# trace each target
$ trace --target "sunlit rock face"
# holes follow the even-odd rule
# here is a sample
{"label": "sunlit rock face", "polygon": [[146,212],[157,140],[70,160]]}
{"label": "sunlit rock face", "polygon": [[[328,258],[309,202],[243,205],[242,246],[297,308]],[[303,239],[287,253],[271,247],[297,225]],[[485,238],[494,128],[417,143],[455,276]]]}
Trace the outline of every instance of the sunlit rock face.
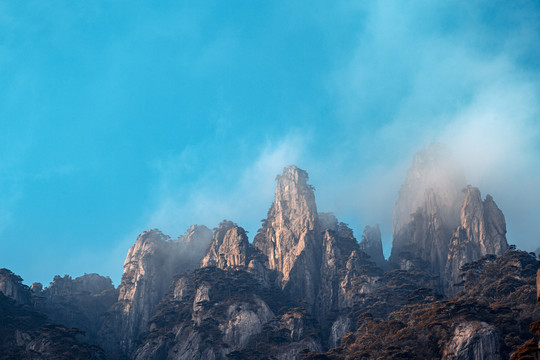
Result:
{"label": "sunlit rock face", "polygon": [[212,236],[211,231],[203,226],[193,226],[177,241],[172,241],[158,230],[148,230],[141,234],[134,245],[129,249],[124,265],[124,271],[119,289],[118,303],[116,309],[119,318],[120,350],[124,353],[129,353],[133,348],[136,339],[145,329],[149,320],[153,315],[158,304],[168,289],[175,274],[191,269],[199,263]]}
{"label": "sunlit rock face", "polygon": [[[325,322],[328,314],[353,305],[357,295],[370,292],[375,288],[375,284],[382,272],[365,252],[361,250],[352,230],[330,213],[317,213],[313,188],[307,183],[308,177],[306,172],[294,166],[283,169],[283,174],[278,176],[275,199],[260,230],[254,240],[254,244],[266,257],[266,266],[277,273],[278,285],[290,296],[307,302],[311,314],[320,322]],[[375,259],[384,262],[379,227],[368,228],[363,243],[364,248],[372,253]]]}
{"label": "sunlit rock face", "polygon": [[214,237],[208,248],[208,251],[201,261],[201,267],[215,266],[222,269],[238,267],[246,267],[248,264],[252,246],[249,242],[245,230],[230,221],[223,221],[216,230]]}
{"label": "sunlit rock face", "polygon": [[267,265],[269,269],[278,271],[278,281],[282,288],[311,304],[315,302],[319,278],[319,274],[322,245],[322,238],[319,232],[318,216],[313,187],[307,184],[309,174],[295,166],[285,168],[282,175],[278,176],[275,199],[262,226],[255,238],[253,243],[267,258]]}
{"label": "sunlit rock face", "polygon": [[403,269],[421,268],[426,264],[431,272],[441,276],[440,287],[444,289],[444,277],[450,240],[453,233],[459,224],[459,210],[463,201],[463,188],[466,184],[463,175],[453,159],[448,149],[439,144],[433,144],[417,153],[399,192],[399,196],[394,208],[393,229],[393,244],[390,262]]}
{"label": "sunlit rock face", "polygon": [[494,326],[483,322],[464,322],[459,324],[455,327],[453,335],[444,351],[442,360],[496,360],[503,359],[500,352],[501,344],[501,335]]}
{"label": "sunlit rock face", "polygon": [[489,194],[483,202],[479,189],[469,186],[464,190],[465,194],[464,202],[461,211],[460,224],[450,240],[448,258],[446,268],[446,276],[448,287],[447,293],[451,294],[455,292],[453,285],[459,281],[460,268],[464,265],[488,254],[497,255],[502,255],[508,248],[508,244],[506,238],[506,225],[504,216]]}

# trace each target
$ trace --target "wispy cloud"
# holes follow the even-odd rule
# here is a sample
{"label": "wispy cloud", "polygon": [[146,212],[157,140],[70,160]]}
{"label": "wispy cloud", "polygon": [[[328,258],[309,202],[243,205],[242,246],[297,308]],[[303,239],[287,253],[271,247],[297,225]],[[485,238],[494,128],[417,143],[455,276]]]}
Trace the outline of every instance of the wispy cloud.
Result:
{"label": "wispy cloud", "polygon": [[160,199],[149,215],[148,222],[153,227],[157,227],[174,236],[180,235],[192,224],[203,224],[211,227],[216,226],[223,219],[231,220],[253,232],[257,230],[260,219],[264,218],[273,198],[275,183],[275,176],[280,173],[284,167],[298,162],[303,151],[304,138],[298,135],[289,135],[280,140],[273,142],[268,142],[253,161],[241,171],[234,170],[239,174],[224,187],[213,179],[207,179],[205,174],[195,176],[189,188],[179,188],[171,181],[177,173],[188,167],[195,166],[192,162],[197,161],[197,154],[188,148],[173,161],[157,161],[161,174],[161,185],[156,196]]}
{"label": "wispy cloud", "polygon": [[[490,192],[506,215],[509,231],[509,241],[527,250],[539,247],[540,226],[536,219],[540,209],[540,168],[537,163],[540,156],[540,88],[538,69],[527,66],[524,53],[538,40],[538,33],[528,17],[516,9],[500,16],[510,24],[485,24],[480,6],[468,6],[467,16],[458,17],[452,12],[441,12],[441,5],[430,3],[423,7],[410,8],[410,4],[386,2],[366,6],[363,10],[365,25],[359,31],[356,50],[335,73],[329,85],[340,107],[339,118],[343,127],[352,130],[348,140],[355,137],[357,145],[354,150],[358,155],[358,164],[349,164],[350,172],[339,180],[325,179],[325,190],[331,195],[322,195],[323,201],[339,213],[356,214],[359,222],[369,223],[380,222],[385,236],[391,228],[392,207],[414,152],[434,141],[446,143],[453,151],[464,168],[468,181],[481,189],[484,195]],[[339,162],[340,154],[337,150],[329,162]],[[493,31],[498,26],[512,27],[504,31]]]}

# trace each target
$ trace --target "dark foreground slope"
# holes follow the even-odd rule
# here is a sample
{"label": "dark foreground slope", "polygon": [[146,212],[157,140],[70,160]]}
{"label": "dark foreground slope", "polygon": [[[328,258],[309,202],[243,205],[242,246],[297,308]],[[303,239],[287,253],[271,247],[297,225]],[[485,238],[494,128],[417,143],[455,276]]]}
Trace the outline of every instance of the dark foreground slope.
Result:
{"label": "dark foreground slope", "polygon": [[76,328],[68,328],[62,325],[50,322],[46,315],[38,311],[28,302],[22,301],[30,298],[29,289],[21,284],[21,279],[6,269],[0,269],[3,278],[2,282],[5,286],[8,276],[11,280],[10,288],[17,289],[17,294],[26,294],[25,296],[9,297],[0,292],[0,359],[100,359],[105,359],[105,355],[102,349],[96,345],[91,345],[83,341],[83,332]]}
{"label": "dark foreground slope", "polygon": [[342,340],[342,346],[332,350],[323,355],[310,353],[307,359],[324,358],[347,359],[359,358],[374,359],[508,359],[518,346],[530,338],[529,325],[539,317],[540,311],[536,306],[536,273],[538,266],[536,259],[527,252],[508,250],[502,257],[486,256],[463,267],[463,289],[454,298],[435,300],[432,297],[413,305],[406,305],[390,314],[386,319],[382,319],[369,312],[360,315],[357,322],[356,330],[347,334]]}

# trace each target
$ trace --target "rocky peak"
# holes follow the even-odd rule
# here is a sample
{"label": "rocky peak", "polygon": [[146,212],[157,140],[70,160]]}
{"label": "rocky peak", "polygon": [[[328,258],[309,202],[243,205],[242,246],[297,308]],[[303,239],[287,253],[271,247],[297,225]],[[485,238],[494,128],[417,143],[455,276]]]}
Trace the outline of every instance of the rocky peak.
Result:
{"label": "rocky peak", "polygon": [[282,288],[288,288],[294,295],[306,300],[310,303],[314,304],[317,288],[322,246],[322,239],[319,231],[318,216],[313,187],[307,183],[308,179],[308,173],[295,166],[291,166],[284,169],[282,175],[277,177],[277,183],[274,201],[269,210],[267,219],[263,220],[263,225],[256,236],[253,243],[267,258],[268,268],[278,272],[278,282]]}
{"label": "rocky peak", "polygon": [[6,296],[14,300],[19,304],[26,304],[30,302],[30,291],[28,287],[22,283],[22,278],[9,270],[5,268],[0,268],[0,292]]}
{"label": "rocky peak", "polygon": [[315,229],[318,217],[313,186],[306,184],[309,178],[307,172],[293,165],[284,169],[282,175],[277,177],[277,184],[274,202],[270,210],[275,225],[289,225],[294,230],[298,230],[297,235],[304,229]]}
{"label": "rocky peak", "polygon": [[215,232],[214,238],[209,246],[206,254],[201,261],[201,267],[214,266],[224,269],[238,267],[244,267],[248,265],[251,251],[251,245],[248,240],[245,230],[233,223],[225,220],[220,225]]}
{"label": "rocky peak", "polygon": [[138,336],[146,329],[148,321],[154,313],[159,302],[167,291],[175,275],[197,266],[204,253],[202,249],[206,248],[211,239],[211,233],[205,226],[193,226],[177,241],[171,241],[169,236],[156,229],[146,231],[141,234],[133,246],[129,249],[124,265],[124,271],[119,289],[117,310],[120,315],[121,350],[125,353],[129,353],[132,349]]}
{"label": "rocky peak", "polygon": [[417,153],[400,190],[398,199],[394,208],[393,231],[393,243],[390,261],[403,269],[420,268],[427,262],[429,271],[440,276],[440,287],[444,286],[444,276],[450,239],[459,222],[459,210],[463,200],[463,194],[461,190],[465,183],[462,173],[447,148],[439,144],[432,144]]}
{"label": "rocky peak", "polygon": [[[56,275],[50,285],[46,288],[43,291],[45,295],[49,296],[80,293],[98,294],[104,291],[114,289],[111,279],[108,277],[101,276],[98,274],[93,273],[91,274],[87,274],[73,279],[68,274],[63,277]],[[36,285],[36,290],[38,289],[38,285]]]}
{"label": "rocky peak", "polygon": [[379,266],[382,268],[386,268],[386,261],[384,257],[380,229],[378,224],[376,224],[372,227],[368,226],[365,227],[361,242],[360,241],[359,247],[362,251],[369,255],[372,260]]}
{"label": "rocky peak", "polygon": [[407,172],[406,178],[400,189],[399,196],[394,208],[393,225],[393,234],[398,233],[411,219],[411,215],[426,204],[426,191],[432,189],[431,193],[436,195],[438,205],[446,220],[456,222],[462,197],[461,190],[466,183],[462,171],[448,148],[444,145],[437,143],[433,143],[416,153],[411,166]]}
{"label": "rocky peak", "polygon": [[452,285],[458,281],[461,267],[465,264],[478,259],[485,255],[502,255],[508,248],[506,237],[506,225],[504,215],[495,203],[490,195],[486,195],[486,200],[482,201],[480,191],[474,187],[469,186],[464,189],[465,196],[463,205],[461,209],[460,224],[450,240],[446,272],[447,284],[451,294],[453,289]]}

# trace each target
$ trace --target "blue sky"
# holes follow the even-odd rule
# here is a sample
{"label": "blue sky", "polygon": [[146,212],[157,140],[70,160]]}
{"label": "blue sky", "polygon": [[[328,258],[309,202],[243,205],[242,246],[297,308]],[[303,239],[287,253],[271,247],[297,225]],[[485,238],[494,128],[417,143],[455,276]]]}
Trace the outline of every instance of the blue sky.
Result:
{"label": "blue sky", "polygon": [[0,1],[0,265],[20,274],[27,284],[37,280],[47,285],[55,274],[76,276],[92,272],[110,276],[118,285],[126,252],[143,230],[156,227],[175,238],[195,223],[215,227],[221,219],[232,219],[254,235],[273,199],[274,179],[284,166],[294,163],[310,172],[320,211],[331,211],[353,227],[358,238],[365,225],[381,224],[387,254],[391,247],[391,210],[413,153],[433,140],[447,143],[463,163],[469,182],[492,195],[507,217],[509,242],[531,251],[540,246],[540,7],[535,1],[459,1],[442,4],[430,1],[332,2],[282,1],[186,2],[98,1],[18,2]]}

